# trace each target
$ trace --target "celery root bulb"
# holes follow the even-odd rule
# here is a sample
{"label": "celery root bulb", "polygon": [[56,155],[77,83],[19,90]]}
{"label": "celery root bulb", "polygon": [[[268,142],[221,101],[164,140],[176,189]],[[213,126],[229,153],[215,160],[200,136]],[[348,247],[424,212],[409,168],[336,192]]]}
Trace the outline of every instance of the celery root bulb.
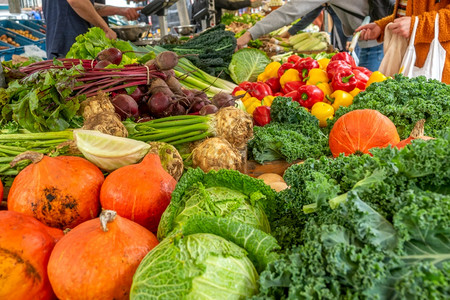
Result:
{"label": "celery root bulb", "polygon": [[241,154],[226,140],[222,138],[217,137],[213,137],[205,140],[197,146],[195,148],[192,153],[192,159],[194,167],[199,167],[205,172],[212,170],[228,169],[239,170],[241,169],[243,163]]}
{"label": "celery root bulb", "polygon": [[222,108],[215,114],[215,128],[217,137],[222,137],[228,141],[233,147],[240,150],[245,148],[248,140],[252,138],[253,134],[253,122],[251,116],[247,113],[235,107],[230,106]]}

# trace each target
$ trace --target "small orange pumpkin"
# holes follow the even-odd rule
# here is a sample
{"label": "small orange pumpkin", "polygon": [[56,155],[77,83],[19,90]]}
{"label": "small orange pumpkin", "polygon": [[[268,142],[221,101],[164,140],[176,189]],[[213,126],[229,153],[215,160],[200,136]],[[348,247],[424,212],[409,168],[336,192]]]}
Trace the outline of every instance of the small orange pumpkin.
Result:
{"label": "small orange pumpkin", "polygon": [[383,148],[389,145],[396,145],[400,140],[396,127],[391,120],[376,110],[366,109],[361,110],[355,110],[347,113],[338,119],[331,130],[329,137],[329,145],[333,156],[336,157],[341,153],[348,155],[360,152],[363,153],[369,153],[369,150],[375,147]]}
{"label": "small orange pumpkin", "polygon": [[153,232],[156,232],[162,214],[170,202],[172,192],[176,185],[176,180],[168,173],[163,168],[159,156],[155,154],[147,154],[140,163],[122,167],[109,174],[101,188],[100,197],[101,204],[104,209],[108,209],[116,211],[121,216],[136,222]]}
{"label": "small orange pumpkin", "polygon": [[48,227],[32,217],[17,212],[9,211],[0,211],[0,299],[16,300],[33,299],[56,299],[47,275],[47,266],[50,255],[55,245],[57,240],[63,236],[63,232],[58,229]]}
{"label": "small orange pumpkin", "polygon": [[86,300],[93,299],[98,300],[105,299],[128,299],[134,273],[144,256],[157,245],[158,241],[154,234],[138,224],[127,219],[119,217],[114,211],[104,210],[98,218],[84,222],[67,233],[58,243],[51,254],[48,266],[48,275],[56,296],[60,299],[79,299]]}
{"label": "small orange pumpkin", "polygon": [[48,226],[62,229],[71,228],[87,220],[97,217],[100,209],[99,196],[101,186],[104,180],[102,172],[93,164],[83,158],[70,156],[50,157],[34,152],[26,152],[15,158],[14,163],[24,159],[31,159],[32,163],[20,172],[13,181],[7,200],[8,210],[21,212],[34,217]]}

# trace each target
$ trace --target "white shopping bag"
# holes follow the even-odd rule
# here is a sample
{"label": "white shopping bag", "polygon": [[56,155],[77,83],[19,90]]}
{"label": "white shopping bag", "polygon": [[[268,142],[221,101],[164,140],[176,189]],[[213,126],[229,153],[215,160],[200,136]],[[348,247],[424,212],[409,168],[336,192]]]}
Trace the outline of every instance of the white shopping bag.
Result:
{"label": "white shopping bag", "polygon": [[430,79],[436,79],[441,81],[446,57],[446,52],[439,42],[438,35],[439,37],[439,15],[436,13],[435,24],[435,31],[434,38],[431,43],[428,55],[422,68],[415,67],[416,55],[414,45],[418,22],[418,18],[416,15],[413,29],[408,47],[403,58],[400,71],[403,75],[410,77],[416,77],[422,75]]}

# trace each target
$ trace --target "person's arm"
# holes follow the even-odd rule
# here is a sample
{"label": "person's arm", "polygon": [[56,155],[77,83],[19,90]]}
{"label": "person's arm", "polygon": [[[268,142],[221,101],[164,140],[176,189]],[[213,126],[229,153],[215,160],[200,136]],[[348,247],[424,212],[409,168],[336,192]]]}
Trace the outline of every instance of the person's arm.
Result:
{"label": "person's arm", "polygon": [[292,26],[288,31],[289,35],[294,35],[299,31],[304,29],[309,25],[319,16],[323,9],[323,7],[319,6],[301,18],[301,20],[293,25]]}
{"label": "person's arm", "polygon": [[251,40],[273,31],[291,23],[300,17],[304,16],[305,14],[327,2],[328,1],[311,1],[295,0],[291,0],[278,9],[273,11],[262,20],[258,22],[238,39],[237,44],[237,49],[241,48],[245,45]]}
{"label": "person's arm", "polygon": [[105,21],[102,18],[97,12],[92,3],[88,0],[67,0],[67,1],[74,11],[82,18],[94,26],[99,27],[105,31],[106,32],[109,28]]}
{"label": "person's arm", "polygon": [[97,4],[94,4],[95,9],[99,15],[103,17],[115,15],[120,15],[125,17],[129,20],[134,20],[138,19],[139,15],[138,11],[142,9],[144,7],[136,7],[132,8],[128,7],[119,7],[107,5],[99,4],[95,3]]}

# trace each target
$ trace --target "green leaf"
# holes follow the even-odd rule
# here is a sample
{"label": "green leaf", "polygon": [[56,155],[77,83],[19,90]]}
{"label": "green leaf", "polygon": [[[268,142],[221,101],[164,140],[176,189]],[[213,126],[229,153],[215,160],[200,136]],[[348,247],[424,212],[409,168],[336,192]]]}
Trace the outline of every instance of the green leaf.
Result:
{"label": "green leaf", "polygon": [[233,54],[231,62],[229,68],[230,75],[233,81],[238,84],[244,81],[256,81],[258,75],[263,72],[265,68],[271,61],[266,54],[262,51],[257,49],[249,48],[245,48],[240,50]]}

